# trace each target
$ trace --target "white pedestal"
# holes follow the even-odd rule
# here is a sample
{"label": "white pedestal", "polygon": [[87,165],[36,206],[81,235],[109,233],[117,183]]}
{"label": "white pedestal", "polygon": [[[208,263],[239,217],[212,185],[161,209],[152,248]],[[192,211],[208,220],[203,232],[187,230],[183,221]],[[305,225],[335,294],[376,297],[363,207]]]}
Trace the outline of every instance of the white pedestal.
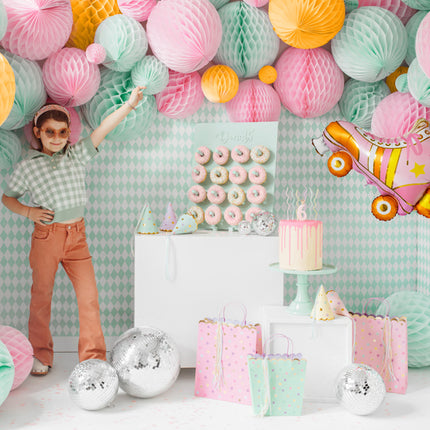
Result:
{"label": "white pedestal", "polygon": [[[352,362],[352,324],[349,318],[337,315],[333,321],[315,321],[308,316],[295,315],[287,312],[286,307],[274,306],[264,306],[263,311],[263,337],[264,341],[274,334],[279,333],[286,335],[293,340],[293,353],[302,353],[307,362],[304,396],[306,400],[325,402],[336,402],[334,386],[337,377],[342,368]],[[286,340],[281,337],[275,338],[266,348],[266,353],[286,353]]]}
{"label": "white pedestal", "polygon": [[[198,322],[205,317],[216,317],[223,306],[229,303],[243,303],[248,311],[247,321],[255,323],[261,322],[261,305],[283,305],[283,274],[270,268],[269,264],[278,259],[278,236],[265,237],[256,235],[245,236],[232,232],[198,231],[192,234],[176,235],[135,235],[135,285],[134,310],[135,326],[150,325],[163,330],[170,335],[180,350],[182,367],[195,367]],[[242,319],[242,312],[238,306],[227,307],[226,319]]]}

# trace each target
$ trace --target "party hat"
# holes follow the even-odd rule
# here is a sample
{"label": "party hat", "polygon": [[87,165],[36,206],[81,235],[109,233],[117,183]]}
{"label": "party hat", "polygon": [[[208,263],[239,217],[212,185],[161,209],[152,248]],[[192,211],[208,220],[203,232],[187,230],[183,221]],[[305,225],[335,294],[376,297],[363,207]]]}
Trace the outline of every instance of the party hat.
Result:
{"label": "party hat", "polygon": [[168,232],[172,232],[175,225],[176,225],[177,219],[176,215],[174,211],[171,203],[169,203],[167,207],[166,213],[160,227],[160,231]]}
{"label": "party hat", "polygon": [[152,212],[148,205],[145,205],[140,216],[139,222],[136,228],[136,232],[139,234],[158,234],[159,232],[154,221]]}
{"label": "party hat", "polygon": [[190,215],[188,214],[183,214],[179,219],[176,224],[173,231],[173,234],[180,234],[191,233],[197,230],[198,226],[195,219]]}
{"label": "party hat", "polygon": [[338,293],[333,290],[329,290],[326,294],[329,304],[331,308],[334,313],[339,315],[350,316],[350,314],[347,309],[343,302],[340,298],[338,294]]}
{"label": "party hat", "polygon": [[334,319],[334,315],[329,303],[324,287],[321,285],[318,293],[316,297],[315,303],[310,316],[316,320],[322,320],[326,321]]}

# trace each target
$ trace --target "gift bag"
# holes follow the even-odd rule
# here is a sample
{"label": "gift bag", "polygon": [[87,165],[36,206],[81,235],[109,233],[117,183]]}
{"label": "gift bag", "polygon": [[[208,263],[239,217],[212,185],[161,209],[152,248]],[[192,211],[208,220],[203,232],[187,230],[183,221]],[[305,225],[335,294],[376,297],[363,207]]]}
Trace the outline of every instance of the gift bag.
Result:
{"label": "gift bag", "polygon": [[225,315],[226,305],[221,310],[218,318],[212,319],[207,318],[199,322],[198,331],[197,354],[195,380],[195,395],[197,396],[251,405],[247,357],[250,354],[261,353],[262,348],[261,325],[246,323],[246,308],[242,305],[243,317],[242,321],[226,320]]}
{"label": "gift bag", "polygon": [[[283,416],[287,415],[294,416],[301,415],[305,382],[306,360],[302,358],[301,354],[293,354],[290,350],[290,344],[292,349],[292,342],[290,338],[281,334],[275,334],[265,342],[263,354],[252,354],[248,355],[248,365],[250,381],[253,411],[255,415],[262,416],[268,415],[273,416]],[[280,336],[285,338],[288,342],[286,354],[266,354],[266,344],[272,340],[275,336]]]}
{"label": "gift bag", "polygon": [[[351,313],[353,319],[355,323],[355,331],[354,362],[368,365],[375,369],[381,376],[384,380],[387,392],[404,394],[407,388],[408,370],[407,329],[407,322],[405,317],[401,317],[389,318],[389,303],[383,299],[377,298],[372,298],[366,303],[362,314],[356,313]],[[387,305],[387,311],[385,315],[380,315],[376,316],[367,314],[367,309],[368,303],[373,300],[382,301]]]}

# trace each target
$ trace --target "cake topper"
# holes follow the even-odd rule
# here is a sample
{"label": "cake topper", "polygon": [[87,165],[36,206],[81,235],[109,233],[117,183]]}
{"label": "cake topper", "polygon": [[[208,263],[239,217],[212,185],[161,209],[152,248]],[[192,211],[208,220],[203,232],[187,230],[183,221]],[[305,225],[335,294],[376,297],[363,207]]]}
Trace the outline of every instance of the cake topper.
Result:
{"label": "cake topper", "polygon": [[[295,211],[296,219],[300,221],[308,220],[308,214],[307,209],[313,211],[316,219],[318,216],[318,212],[316,208],[317,204],[317,199],[319,192],[318,188],[315,192],[310,188],[305,188],[302,196],[298,189],[295,193],[296,204],[295,205]],[[291,219],[294,214],[294,205],[292,197],[294,195],[292,190],[287,187],[285,192],[287,209],[287,219]]]}

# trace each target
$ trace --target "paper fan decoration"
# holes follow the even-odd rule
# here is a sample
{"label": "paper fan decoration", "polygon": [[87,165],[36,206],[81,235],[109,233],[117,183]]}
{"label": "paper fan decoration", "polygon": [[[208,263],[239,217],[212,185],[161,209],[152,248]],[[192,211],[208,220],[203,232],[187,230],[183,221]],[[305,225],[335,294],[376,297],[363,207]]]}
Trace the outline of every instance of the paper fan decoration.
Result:
{"label": "paper fan decoration", "polygon": [[17,135],[13,132],[1,129],[0,130],[0,171],[7,170],[11,169],[19,160],[21,156],[21,145],[20,140]]}
{"label": "paper fan decoration", "polygon": [[405,59],[408,65],[412,62],[415,57],[416,59],[416,52],[415,47],[417,31],[422,21],[425,17],[429,11],[419,11],[413,15],[406,25],[406,28],[408,39],[407,53]]}
{"label": "paper fan decoration", "polygon": [[147,55],[134,65],[131,71],[131,76],[134,86],[145,86],[146,88],[142,90],[143,94],[155,94],[160,92],[167,86],[169,79],[169,71],[166,65],[164,64],[154,56]]}
{"label": "paper fan decoration", "polygon": [[282,103],[290,112],[302,118],[311,118],[320,116],[331,110],[341,98],[344,87],[344,75],[335,62],[331,54],[323,48],[318,48],[307,50],[299,49],[291,47],[284,51],[275,66],[278,76],[274,84],[275,89],[279,95]]}
{"label": "paper fan decoration", "polygon": [[3,3],[3,0],[0,0],[0,40],[3,38],[6,32],[7,28],[8,20],[6,10]]}
{"label": "paper fan decoration", "polygon": [[344,0],[327,0],[323,1],[315,0],[271,0],[269,4],[269,16],[273,26],[274,30],[281,40],[290,46],[303,49],[310,49],[320,47],[330,41],[341,30],[345,17],[345,7]]}
{"label": "paper fan decoration", "polygon": [[416,38],[415,49],[416,47],[416,55],[420,66],[426,75],[430,78],[430,42],[429,44],[430,36],[430,13],[428,13],[421,22],[417,31]]}
{"label": "paper fan decoration", "polygon": [[157,4],[157,0],[117,0],[118,7],[123,14],[136,20],[136,21],[143,22],[147,20],[152,10]]}
{"label": "paper fan decoration", "polygon": [[15,371],[14,366],[13,360],[6,346],[0,340],[0,406],[3,403],[9,394],[10,391],[13,384]]}
{"label": "paper fan decoration", "polygon": [[368,82],[374,82],[383,79],[399,67],[405,58],[407,49],[407,35],[405,27],[396,15],[384,9],[376,7],[362,7],[348,14],[341,30],[331,42],[332,53],[335,60],[344,73],[357,80]]}
{"label": "paper fan decoration", "polygon": [[204,95],[201,86],[201,78],[198,72],[195,72],[186,74],[169,70],[169,81],[165,89],[155,96],[158,110],[160,112],[167,117],[175,119],[183,119],[195,113],[202,105],[204,101]]}
{"label": "paper fan decoration", "polygon": [[166,213],[160,226],[160,231],[169,232],[173,231],[177,221],[177,218],[172,205],[170,202],[167,207]]}
{"label": "paper fan decoration", "polygon": [[145,205],[142,212],[140,216],[139,222],[136,228],[136,232],[139,234],[157,234],[159,233],[158,229],[154,220],[153,214],[149,206]]}
{"label": "paper fan decoration", "polygon": [[183,214],[179,219],[176,224],[173,230],[173,234],[185,234],[192,233],[198,229],[198,226],[196,221],[191,215],[187,214]]}
{"label": "paper fan decoration", "polygon": [[316,297],[314,305],[310,315],[310,317],[316,320],[328,321],[334,319],[334,315],[326,295],[325,288],[321,285]]}
{"label": "paper fan decoration", "polygon": [[95,43],[103,46],[106,52],[106,56],[103,65],[113,70],[122,71],[130,71],[136,62],[142,59],[145,55],[148,48],[148,43],[145,31],[142,26],[135,20],[124,15],[115,15],[104,20],[98,27],[95,34]]}
{"label": "paper fan decoration", "polygon": [[430,78],[424,73],[419,64],[417,59],[414,59],[410,65],[407,76],[407,85],[410,93],[419,103],[428,108],[430,108]]}
{"label": "paper fan decoration", "polygon": [[222,32],[221,22],[215,7],[207,0],[163,0],[156,5],[148,18],[147,27],[148,40],[155,56],[172,70],[184,73],[190,73],[198,70],[210,62],[215,55],[220,44]]}
{"label": "paper fan decoration", "polygon": [[402,0],[403,2],[412,8],[420,10],[424,10],[429,11],[430,9],[430,0]]}
{"label": "paper fan decoration", "polygon": [[41,60],[46,58],[64,46],[67,41],[71,31],[73,22],[72,12],[69,0],[31,0],[9,1],[4,1],[4,6],[7,12],[8,21],[7,30],[1,41],[3,47],[7,50],[22,57],[32,60]]}
{"label": "paper fan decoration", "polygon": [[205,97],[211,102],[216,103],[225,103],[232,99],[237,93],[239,86],[239,80],[234,70],[227,66],[223,65],[217,65],[211,67],[205,71],[203,75],[202,74],[201,85]]}
{"label": "paper fan decoration", "polygon": [[13,106],[16,88],[14,73],[12,68],[7,59],[0,53],[0,126],[2,125],[8,116]]}
{"label": "paper fan decoration", "polygon": [[220,46],[215,57],[215,63],[224,64],[232,68],[237,74],[239,78],[255,77],[263,66],[272,64],[278,54],[279,46],[280,42],[273,30],[272,25],[266,12],[257,8],[251,6],[241,1],[229,3],[218,10],[222,24],[222,38]]}

